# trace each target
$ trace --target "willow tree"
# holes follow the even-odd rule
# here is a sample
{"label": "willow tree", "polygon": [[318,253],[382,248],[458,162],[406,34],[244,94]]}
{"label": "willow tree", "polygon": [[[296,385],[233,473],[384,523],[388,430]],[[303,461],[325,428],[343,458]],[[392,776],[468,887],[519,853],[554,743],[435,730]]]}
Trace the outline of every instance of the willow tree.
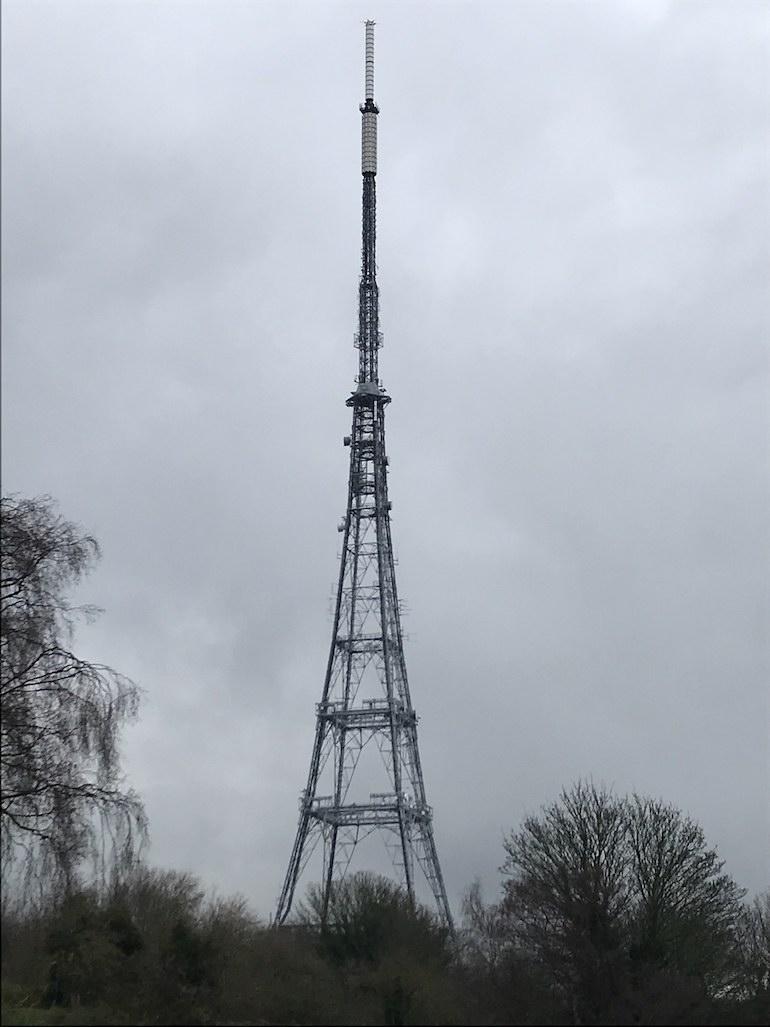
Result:
{"label": "willow tree", "polygon": [[122,782],[119,745],[121,727],[137,715],[140,692],[134,683],[111,668],[83,660],[72,651],[75,623],[98,612],[94,607],[71,605],[70,594],[101,556],[96,540],[59,515],[50,497],[26,499],[6,495],[0,502],[1,556],[0,593],[0,712],[2,719],[1,771],[1,852],[5,879],[33,875],[70,889],[86,865],[115,868],[132,862],[147,826],[141,799]]}

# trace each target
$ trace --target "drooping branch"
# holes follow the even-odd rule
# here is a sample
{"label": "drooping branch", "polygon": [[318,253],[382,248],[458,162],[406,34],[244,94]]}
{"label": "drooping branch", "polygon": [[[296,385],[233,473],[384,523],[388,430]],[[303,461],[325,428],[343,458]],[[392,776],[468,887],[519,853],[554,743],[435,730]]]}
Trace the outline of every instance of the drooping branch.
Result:
{"label": "drooping branch", "polygon": [[79,659],[71,649],[76,619],[94,614],[93,607],[72,607],[68,594],[99,558],[98,542],[58,515],[49,497],[31,500],[2,497],[2,543],[0,651],[0,700],[2,704],[1,789],[1,846],[3,865],[16,865],[21,855],[28,868],[72,882],[84,861],[100,851],[104,836],[113,839],[111,860],[131,859],[134,843],[146,834],[146,819],[139,796],[123,787],[120,772],[119,732],[138,712],[139,690],[133,682],[108,667]]}

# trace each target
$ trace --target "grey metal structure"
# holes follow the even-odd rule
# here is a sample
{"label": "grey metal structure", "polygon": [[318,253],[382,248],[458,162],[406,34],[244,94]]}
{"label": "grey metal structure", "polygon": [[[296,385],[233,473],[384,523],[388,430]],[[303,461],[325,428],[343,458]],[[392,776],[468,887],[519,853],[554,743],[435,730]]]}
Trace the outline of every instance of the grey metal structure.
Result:
{"label": "grey metal structure", "polygon": [[453,933],[453,924],[434,840],[431,808],[427,803],[417,741],[417,719],[409,692],[391,538],[384,423],[385,407],[390,401],[378,377],[378,352],[382,344],[375,256],[376,229],[377,107],[374,101],[374,22],[366,21],[366,99],[360,106],[362,119],[363,228],[358,331],[354,340],[359,352],[358,386],[346,402],[352,409],[352,433],[343,440],[351,449],[346,516],[339,529],[343,536],[332,640],[321,701],[317,705],[315,737],[306,788],[301,795],[298,829],[277,910],[276,923],[283,923],[289,914],[298,882],[320,839],[324,845],[321,875],[322,912],[325,917],[333,885],[344,877],[357,846],[376,833],[383,835],[400,880],[414,903],[418,899],[416,874],[421,872],[433,897],[441,922]]}

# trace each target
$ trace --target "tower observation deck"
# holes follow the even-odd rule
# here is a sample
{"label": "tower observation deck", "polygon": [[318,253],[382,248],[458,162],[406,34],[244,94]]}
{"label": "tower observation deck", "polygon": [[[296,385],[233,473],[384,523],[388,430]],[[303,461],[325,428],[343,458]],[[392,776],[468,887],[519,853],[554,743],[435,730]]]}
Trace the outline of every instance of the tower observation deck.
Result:
{"label": "tower observation deck", "polygon": [[316,707],[315,734],[307,782],[300,799],[298,827],[276,913],[277,925],[288,919],[300,877],[308,875],[312,858],[319,864],[321,912],[325,920],[336,887],[366,848],[366,870],[379,866],[370,843],[376,840],[413,904],[423,892],[431,897],[440,921],[452,932],[452,919],[433,835],[432,810],[427,801],[417,741],[417,718],[411,698],[404,655],[400,604],[397,594],[388,491],[388,461],[385,448],[385,410],[390,401],[378,376],[378,355],[383,342],[379,327],[379,292],[376,277],[376,196],[378,108],[374,99],[374,22],[366,21],[365,98],[360,107],[362,122],[362,254],[357,331],[353,340],[359,354],[356,388],[345,402],[352,411],[352,433],[343,440],[350,453],[346,514],[339,526],[342,544],[330,650],[321,698]]}

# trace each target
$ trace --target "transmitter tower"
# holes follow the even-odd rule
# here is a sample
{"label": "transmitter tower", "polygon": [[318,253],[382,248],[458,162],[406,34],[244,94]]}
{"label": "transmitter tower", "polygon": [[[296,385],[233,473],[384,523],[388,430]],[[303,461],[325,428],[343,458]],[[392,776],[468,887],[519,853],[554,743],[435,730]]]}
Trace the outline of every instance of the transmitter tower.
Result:
{"label": "transmitter tower", "polygon": [[346,515],[338,527],[343,539],[332,638],[321,701],[317,704],[315,735],[306,787],[301,795],[298,828],[277,910],[276,923],[284,923],[291,909],[297,884],[320,840],[323,852],[321,878],[322,917],[326,916],[332,891],[351,865],[354,850],[371,836],[380,835],[399,879],[413,903],[417,900],[416,875],[423,874],[441,921],[452,933],[452,919],[434,840],[431,808],[427,803],[417,741],[417,717],[411,701],[404,656],[400,606],[397,594],[388,496],[384,414],[390,400],[378,376],[378,352],[382,345],[375,253],[376,225],[377,119],[379,110],[374,101],[374,22],[366,21],[365,100],[360,106],[362,118],[362,267],[359,288],[358,330],[353,341],[359,352],[357,386],[345,403],[352,409],[352,430],[343,443],[351,449]]}

